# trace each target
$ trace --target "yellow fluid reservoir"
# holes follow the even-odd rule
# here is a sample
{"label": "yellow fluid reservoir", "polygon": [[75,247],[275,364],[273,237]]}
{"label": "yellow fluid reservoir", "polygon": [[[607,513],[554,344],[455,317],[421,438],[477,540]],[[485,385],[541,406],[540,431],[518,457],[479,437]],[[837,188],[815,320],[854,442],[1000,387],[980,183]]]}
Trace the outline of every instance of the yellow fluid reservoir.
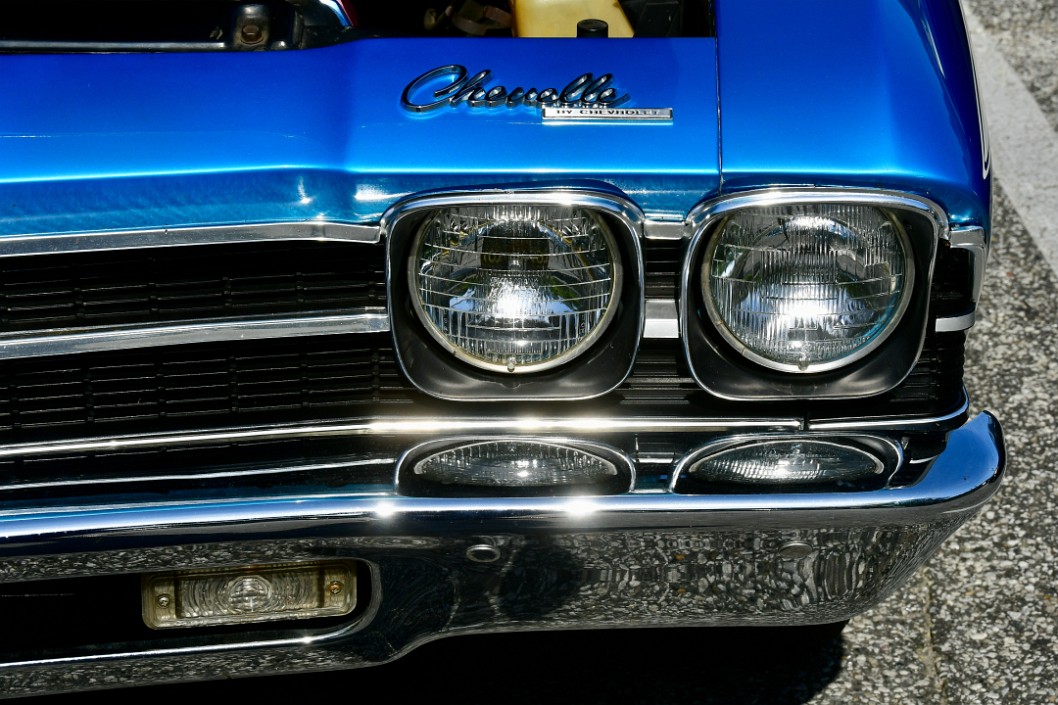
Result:
{"label": "yellow fluid reservoir", "polygon": [[633,37],[633,30],[617,0],[510,0],[514,19],[514,35],[520,37],[577,37],[577,22],[586,19],[597,19],[605,21],[609,27],[609,37],[628,38]]}

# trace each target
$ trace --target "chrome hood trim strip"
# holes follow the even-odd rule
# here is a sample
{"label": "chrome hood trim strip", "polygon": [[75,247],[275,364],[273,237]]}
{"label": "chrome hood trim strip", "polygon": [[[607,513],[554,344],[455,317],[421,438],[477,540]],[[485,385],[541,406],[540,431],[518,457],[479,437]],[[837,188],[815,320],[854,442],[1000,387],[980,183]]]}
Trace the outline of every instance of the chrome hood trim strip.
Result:
{"label": "chrome hood trim strip", "polygon": [[0,359],[11,359],[145,348],[172,345],[341,334],[357,334],[389,332],[389,319],[384,307],[367,307],[340,314],[312,314],[280,318],[260,316],[150,325],[133,324],[69,329],[52,329],[20,333],[0,334]]}
{"label": "chrome hood trim strip", "polygon": [[380,226],[316,221],[297,221],[258,224],[124,231],[107,231],[76,233],[15,235],[0,237],[0,257],[55,254],[195,245],[215,245],[248,242],[306,240],[375,244],[381,241]]}

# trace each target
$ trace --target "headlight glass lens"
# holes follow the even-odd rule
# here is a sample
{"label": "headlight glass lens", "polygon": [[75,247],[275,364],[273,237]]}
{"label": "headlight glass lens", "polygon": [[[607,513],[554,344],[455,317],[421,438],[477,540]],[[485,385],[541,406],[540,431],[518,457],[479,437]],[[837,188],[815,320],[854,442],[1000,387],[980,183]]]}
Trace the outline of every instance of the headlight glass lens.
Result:
{"label": "headlight glass lens", "polygon": [[914,279],[910,243],[900,223],[884,210],[868,205],[806,204],[746,208],[722,219],[705,251],[701,284],[707,311],[724,338],[748,358],[773,369],[796,372],[826,371],[852,362],[876,347],[892,332],[908,303]]}
{"label": "headlight glass lens", "polygon": [[616,243],[604,219],[589,209],[551,206],[497,205],[452,207],[429,212],[413,243],[409,282],[416,310],[432,336],[461,358],[481,368],[517,373],[542,370],[562,363],[586,350],[605,328],[616,311],[622,270]]}

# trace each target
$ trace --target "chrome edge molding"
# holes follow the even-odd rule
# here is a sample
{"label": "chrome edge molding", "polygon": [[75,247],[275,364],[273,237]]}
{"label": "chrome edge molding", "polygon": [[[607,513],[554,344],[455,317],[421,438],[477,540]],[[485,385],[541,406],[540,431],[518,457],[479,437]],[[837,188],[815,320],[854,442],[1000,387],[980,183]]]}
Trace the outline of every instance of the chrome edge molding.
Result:
{"label": "chrome edge molding", "polygon": [[983,227],[977,226],[951,228],[949,242],[953,249],[960,249],[968,251],[971,262],[971,311],[962,315],[936,319],[936,332],[954,332],[968,329],[975,324],[976,310],[983,284],[989,246],[987,232]]}
{"label": "chrome edge molding", "polygon": [[223,42],[195,42],[183,41],[131,42],[127,43],[115,42],[6,40],[0,42],[0,52],[19,51],[30,51],[39,53],[56,52],[153,52],[167,51],[172,52],[202,52],[223,51],[229,47]]}
{"label": "chrome edge molding", "polygon": [[390,328],[388,316],[383,307],[368,307],[353,312],[331,315],[309,315],[280,318],[257,317],[229,318],[200,322],[178,322],[154,325],[133,324],[71,329],[55,329],[24,333],[0,334],[0,359],[10,359],[144,348],[171,345],[325,335],[387,332]]}
{"label": "chrome edge molding", "polygon": [[344,10],[337,0],[317,0],[318,3],[332,12],[342,28],[351,26],[351,23]]}
{"label": "chrome edge molding", "polygon": [[195,245],[214,245],[261,241],[308,240],[377,244],[381,237],[380,226],[317,221],[297,221],[292,222],[124,231],[108,231],[73,233],[14,235],[0,236],[0,257],[53,254]]}

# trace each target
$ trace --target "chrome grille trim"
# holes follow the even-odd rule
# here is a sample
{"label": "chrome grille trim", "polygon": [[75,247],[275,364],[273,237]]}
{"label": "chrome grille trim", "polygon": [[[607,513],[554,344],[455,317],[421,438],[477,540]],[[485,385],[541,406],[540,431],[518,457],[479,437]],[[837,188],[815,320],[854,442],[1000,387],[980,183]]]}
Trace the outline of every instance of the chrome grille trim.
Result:
{"label": "chrome grille trim", "polygon": [[904,418],[876,417],[841,418],[811,420],[807,425],[807,431],[845,431],[868,430],[873,431],[911,429],[920,431],[925,430],[942,430],[957,420],[967,417],[969,413],[969,399],[964,387],[959,404],[950,413],[928,418],[908,419]]}
{"label": "chrome grille trim", "polygon": [[380,455],[379,457],[358,460],[351,459],[326,463],[280,465],[247,469],[225,470],[212,470],[200,473],[182,472],[168,472],[140,475],[126,474],[118,478],[105,478],[89,477],[77,479],[65,479],[49,481],[9,483],[3,486],[4,491],[31,490],[61,488],[116,483],[126,486],[142,483],[214,480],[215,479],[236,480],[244,478],[256,479],[265,476],[271,476],[318,472],[338,469],[345,470],[364,466],[393,465],[398,459],[393,456]]}
{"label": "chrome grille trim", "polygon": [[365,244],[378,244],[382,239],[379,225],[366,225],[319,221],[287,222],[204,227],[166,228],[146,230],[12,235],[0,237],[0,257],[168,247],[190,245],[214,245],[261,241],[294,240],[335,241]]}
{"label": "chrome grille trim", "polygon": [[235,427],[213,431],[195,431],[88,438],[0,446],[0,459],[6,459],[161,447],[190,446],[216,443],[344,436],[367,436],[406,435],[423,436],[449,434],[511,433],[530,434],[566,433],[691,432],[720,432],[741,429],[770,430],[803,430],[802,420],[792,418],[713,418],[635,417],[616,417],[464,418],[455,417],[444,420],[428,417],[354,419],[347,422]]}
{"label": "chrome grille trim", "polygon": [[35,331],[31,333],[14,333],[0,334],[0,359],[12,359],[106,351],[137,349],[159,346],[322,335],[380,333],[389,331],[389,319],[384,307],[365,307],[348,313],[294,316],[278,318],[263,316],[216,319],[203,322],[180,322],[147,325],[135,324]]}

